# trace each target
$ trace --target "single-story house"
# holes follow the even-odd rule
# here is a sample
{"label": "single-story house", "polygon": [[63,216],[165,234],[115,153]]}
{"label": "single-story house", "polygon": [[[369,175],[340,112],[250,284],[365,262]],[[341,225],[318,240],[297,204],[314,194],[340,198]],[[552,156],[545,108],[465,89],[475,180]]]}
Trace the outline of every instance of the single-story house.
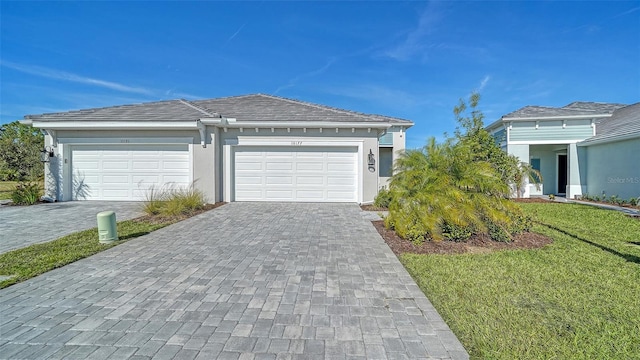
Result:
{"label": "single-story house", "polygon": [[486,127],[503,149],[509,153],[515,155],[541,173],[543,180],[540,188],[530,183],[524,190],[524,198],[533,195],[551,194],[575,198],[585,194],[610,196],[615,195],[624,199],[640,196],[640,109],[640,103],[630,105],[589,102],[575,102],[562,107],[527,106],[508,114]]}
{"label": "single-story house", "polygon": [[256,94],[195,101],[173,100],[26,116],[24,122],[45,131],[45,147],[51,157],[46,164],[45,194],[58,201],[83,200],[144,200],[151,188],[194,186],[205,194],[210,202],[219,201],[357,202],[370,203],[390,176],[394,157],[405,148],[405,132],[414,123],[398,118],[365,114],[269,95]]}

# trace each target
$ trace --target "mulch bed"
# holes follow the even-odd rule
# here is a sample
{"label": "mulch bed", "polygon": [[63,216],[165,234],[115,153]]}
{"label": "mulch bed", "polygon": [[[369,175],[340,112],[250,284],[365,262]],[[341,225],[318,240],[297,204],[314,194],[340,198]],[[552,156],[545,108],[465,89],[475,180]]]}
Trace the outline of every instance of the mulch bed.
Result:
{"label": "mulch bed", "polygon": [[540,248],[552,242],[552,239],[542,235],[534,233],[526,233],[514,236],[514,241],[508,243],[492,241],[488,236],[473,236],[465,242],[441,241],[426,241],[419,246],[414,245],[413,243],[400,237],[392,230],[385,228],[384,221],[372,221],[374,226],[394,253],[398,255],[405,253],[426,254],[452,254],[475,253],[487,253],[499,250],[531,249]]}

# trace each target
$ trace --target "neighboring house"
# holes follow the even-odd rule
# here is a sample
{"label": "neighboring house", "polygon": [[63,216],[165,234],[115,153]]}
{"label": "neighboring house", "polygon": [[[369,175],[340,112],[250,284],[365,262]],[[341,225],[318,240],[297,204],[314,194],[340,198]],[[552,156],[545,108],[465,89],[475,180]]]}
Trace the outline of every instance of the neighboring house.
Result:
{"label": "neighboring house", "polygon": [[54,151],[46,167],[46,194],[59,201],[80,200],[144,200],[150,187],[187,186],[191,184],[205,193],[209,201],[277,201],[310,202],[372,202],[380,187],[386,185],[396,153],[405,148],[405,131],[414,124],[410,121],[384,116],[363,114],[295,100],[260,94],[197,101],[175,100],[46,114],[25,116],[25,122],[46,132],[45,145]]}
{"label": "neighboring house", "polygon": [[543,181],[539,189],[533,184],[527,185],[523,196],[552,194],[575,198],[584,194],[599,195],[604,193],[608,196],[615,195],[625,199],[640,196],[640,159],[640,103],[630,105],[588,102],[575,102],[560,108],[533,106],[528,106],[506,115],[486,128],[506,152],[518,156],[523,162],[527,162],[541,173]]}

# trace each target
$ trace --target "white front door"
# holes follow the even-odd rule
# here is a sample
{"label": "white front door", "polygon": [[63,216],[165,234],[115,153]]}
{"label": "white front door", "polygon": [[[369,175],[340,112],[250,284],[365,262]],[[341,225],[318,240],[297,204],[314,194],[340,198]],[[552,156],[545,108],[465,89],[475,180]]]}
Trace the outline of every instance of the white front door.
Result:
{"label": "white front door", "polygon": [[235,201],[278,201],[301,202],[357,202],[358,188],[358,165],[357,147],[284,147],[255,146],[251,147],[236,147],[235,151],[234,162]]}
{"label": "white front door", "polygon": [[189,149],[188,144],[144,145],[123,144],[125,145],[80,145],[72,147],[71,166],[71,178],[72,195],[74,200],[125,200],[134,201],[145,200],[150,187],[157,189],[164,187],[188,187],[191,183],[191,173]]}

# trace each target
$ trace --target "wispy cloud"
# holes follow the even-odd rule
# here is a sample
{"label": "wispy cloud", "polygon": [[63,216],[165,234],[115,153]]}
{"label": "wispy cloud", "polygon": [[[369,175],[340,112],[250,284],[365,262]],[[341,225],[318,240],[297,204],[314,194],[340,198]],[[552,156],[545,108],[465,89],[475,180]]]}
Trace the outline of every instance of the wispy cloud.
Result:
{"label": "wispy cloud", "polygon": [[237,31],[230,36],[225,43],[225,45],[226,45],[234,39],[242,30],[247,24],[245,21],[237,30]]}
{"label": "wispy cloud", "polygon": [[319,75],[323,73],[329,69],[338,59],[335,57],[333,57],[328,60],[326,64],[319,68],[302,74],[296,76],[288,81],[288,83],[279,87],[274,91],[274,95],[277,95],[281,91],[296,86],[302,79],[314,77]]}
{"label": "wispy cloud", "polygon": [[125,85],[118,83],[84,76],[68,72],[35,65],[29,65],[10,62],[3,60],[0,62],[0,66],[6,67],[18,71],[28,74],[51,79],[77,83],[85,84],[117,91],[131,93],[146,95],[153,95],[153,91],[144,88]]}
{"label": "wispy cloud", "polygon": [[490,80],[492,78],[488,75],[485,75],[483,79],[481,81],[477,89],[478,92],[481,92],[486,86]]}
{"label": "wispy cloud", "polygon": [[434,101],[429,97],[423,95],[376,84],[359,84],[361,85],[343,86],[325,89],[325,92],[332,94],[370,102],[392,108],[404,109],[409,108],[422,106],[430,104]]}
{"label": "wispy cloud", "polygon": [[165,99],[166,98],[177,98],[186,99],[197,100],[204,99],[202,96],[196,95],[189,93],[179,91],[175,91],[175,89],[169,89],[164,92]]}
{"label": "wispy cloud", "polygon": [[436,26],[439,22],[442,16],[438,7],[438,3],[434,1],[430,1],[420,16],[417,26],[409,32],[401,43],[390,49],[385,52],[385,55],[394,59],[403,61],[409,59],[418,54],[423,54],[425,50],[438,46],[437,44],[429,43],[427,40],[428,35],[432,34]]}

